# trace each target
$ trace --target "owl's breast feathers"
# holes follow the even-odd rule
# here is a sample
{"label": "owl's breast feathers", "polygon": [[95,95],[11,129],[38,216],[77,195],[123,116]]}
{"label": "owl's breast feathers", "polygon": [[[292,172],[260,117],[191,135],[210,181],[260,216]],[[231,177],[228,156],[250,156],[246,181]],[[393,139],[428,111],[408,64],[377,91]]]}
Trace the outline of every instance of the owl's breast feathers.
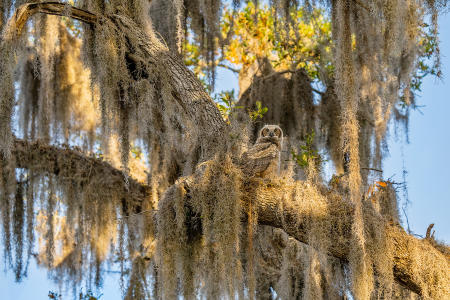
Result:
{"label": "owl's breast feathers", "polygon": [[242,155],[241,162],[242,169],[244,173],[248,176],[255,176],[253,175],[263,176],[265,172],[269,170],[272,165],[276,164],[278,160],[279,150],[279,144],[271,142],[263,142],[257,143],[253,146],[246,152]]}
{"label": "owl's breast feathers", "polygon": [[255,147],[258,144],[270,143],[275,144],[278,148],[281,147],[281,142],[279,137],[273,136],[267,136],[263,137],[259,137],[255,144]]}

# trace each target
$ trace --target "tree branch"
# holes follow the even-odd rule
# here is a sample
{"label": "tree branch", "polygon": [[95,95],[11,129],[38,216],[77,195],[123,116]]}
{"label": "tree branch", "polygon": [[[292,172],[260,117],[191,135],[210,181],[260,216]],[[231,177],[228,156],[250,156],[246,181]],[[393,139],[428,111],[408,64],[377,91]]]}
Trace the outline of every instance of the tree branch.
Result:
{"label": "tree branch", "polygon": [[[349,203],[335,197],[328,197],[329,204],[328,212],[325,216],[319,207],[315,206],[309,216],[299,215],[300,208],[292,205],[287,201],[280,207],[280,202],[284,195],[289,192],[290,186],[277,186],[270,183],[263,183],[267,192],[264,196],[263,200],[256,203],[258,211],[258,218],[259,224],[269,225],[281,229],[301,242],[308,243],[308,236],[311,229],[307,222],[314,218],[313,224],[318,224],[328,222],[333,222],[330,227],[337,231],[333,232],[330,236],[332,240],[329,250],[330,254],[336,257],[347,260],[350,251],[351,229],[353,210],[353,206]],[[450,281],[449,266],[450,260],[425,240],[420,240],[408,234],[399,226],[386,224],[387,237],[391,239],[393,247],[394,267],[393,269],[395,280],[410,290],[422,296],[429,296],[435,292],[427,288],[424,292],[424,287],[429,286],[433,289],[447,289]],[[440,278],[437,284],[434,276],[447,278]],[[423,259],[429,262],[424,264]]]}
{"label": "tree branch", "polygon": [[362,167],[361,168],[361,169],[370,171],[374,171],[378,172],[383,173],[383,171],[379,169],[374,168]]}
{"label": "tree branch", "polygon": [[[204,139],[203,145],[213,145],[202,150],[206,153],[213,151],[208,151],[223,145],[223,135],[226,125],[221,115],[214,102],[204,88],[199,80],[192,71],[185,66],[182,60],[176,53],[172,53],[155,35],[149,35],[132,20],[124,15],[113,14],[105,17],[113,21],[112,23],[119,27],[119,31],[127,30],[135,35],[135,41],[145,55],[139,59],[145,60],[152,64],[160,66],[160,70],[165,73],[165,77],[170,80],[170,84],[172,88],[171,93],[173,98],[182,108],[197,126],[199,131],[203,134]],[[30,3],[20,6],[15,12],[8,24],[5,32],[8,39],[13,39],[18,37],[21,33],[24,26],[29,18],[36,13],[40,13],[72,17],[76,19],[87,23],[93,25],[99,24],[100,19],[97,15],[70,5],[52,1],[38,3]]]}
{"label": "tree branch", "polygon": [[[253,180],[245,180],[243,187],[243,216],[247,210],[250,200],[257,213],[258,225],[266,225],[281,229],[299,241],[308,244],[312,228],[311,221],[316,227],[324,224],[333,229],[330,236],[329,254],[340,259],[347,260],[350,249],[349,243],[350,239],[353,210],[351,203],[340,199],[337,195],[329,194],[326,213],[318,206],[303,207],[288,201],[283,201],[286,195],[293,192],[293,186],[282,183],[265,180]],[[112,187],[116,190],[119,186],[124,196],[132,203],[138,204],[148,197],[150,191],[149,187],[129,177],[129,186],[125,184],[124,173],[105,162],[92,157],[87,157],[75,150],[67,149],[46,145],[39,142],[28,142],[21,140],[16,140],[14,154],[17,161],[17,167],[31,169],[35,171],[54,174],[63,179],[70,179],[75,174],[86,183],[93,178],[104,178],[102,182],[105,188]],[[420,295],[424,295],[424,285],[430,284],[437,284],[436,288],[443,289],[442,282],[450,282],[448,271],[449,259],[429,243],[426,239],[422,240],[409,235],[399,226],[386,224],[386,231],[393,244],[394,267],[393,269],[395,280],[410,290]],[[189,182],[194,181],[196,177],[189,177],[177,183],[186,190],[186,197],[189,197]],[[200,218],[186,222],[196,228],[201,228]],[[161,203],[161,207],[174,205],[172,200]],[[425,293],[433,293],[428,288]],[[307,205],[307,198],[302,204]],[[160,201],[171,200],[165,198]],[[155,220],[159,217],[157,212]]]}
{"label": "tree branch", "polygon": [[241,71],[240,70],[232,67],[223,63],[220,63],[216,66],[221,67],[227,69],[237,74]]}
{"label": "tree branch", "polygon": [[431,236],[431,231],[434,226],[434,223],[431,223],[427,228],[426,233],[426,237],[427,239],[431,238],[432,234]]}
{"label": "tree branch", "polygon": [[[111,17],[121,30],[132,32],[135,37],[135,42],[146,55],[141,59],[146,59],[152,64],[161,66],[160,70],[165,72],[165,77],[169,79],[172,89],[171,93],[175,101],[180,105],[197,127],[199,132],[206,137],[203,144],[210,145],[205,149],[217,149],[217,146],[223,146],[223,135],[227,127],[216,105],[210,96],[205,90],[202,84],[192,71],[188,69],[181,58],[177,54],[172,52],[154,36],[149,36],[138,27],[134,21],[127,17],[122,15],[113,15]],[[213,156],[215,153],[211,152],[207,155]]]}
{"label": "tree branch", "polygon": [[94,14],[85,10],[74,7],[70,5],[54,1],[46,1],[48,2],[36,3],[29,3],[21,5],[15,12],[9,22],[8,26],[10,30],[10,33],[14,34],[12,37],[21,35],[23,28],[30,17],[37,13],[41,13],[53,15],[64,16],[70,17],[79,20],[88,24],[94,24],[98,21],[98,17]]}
{"label": "tree branch", "polygon": [[[328,192],[327,201],[327,208],[324,212],[323,207],[309,204],[314,199],[306,199],[299,203],[282,200],[295,192],[295,186],[280,182],[250,179],[245,181],[243,185],[243,215],[246,215],[250,201],[257,212],[258,224],[281,229],[302,243],[309,244],[309,237],[317,227],[332,228],[327,238],[330,238],[328,249],[329,254],[337,258],[347,261],[350,253],[351,230],[353,217],[353,206],[350,202],[342,200],[339,195]],[[447,291],[450,280],[450,275],[448,271],[450,262],[448,257],[434,247],[426,240],[418,239],[406,233],[400,226],[386,223],[385,227],[387,238],[392,242],[393,264],[393,273],[396,281],[411,291],[423,296],[434,298],[436,291]],[[185,197],[190,198],[190,185],[195,181],[195,177],[189,177],[178,183],[185,191]],[[186,222],[195,228],[201,228],[200,218]],[[166,203],[160,203],[160,207],[165,207],[173,205],[173,201],[169,201],[165,198]],[[196,232],[194,229],[189,232]]]}
{"label": "tree branch", "polygon": [[16,139],[13,153],[16,159],[16,167],[29,169],[38,172],[52,174],[63,180],[69,180],[74,179],[79,184],[83,185],[88,184],[95,179],[96,184],[100,185],[105,189],[119,191],[121,198],[126,199],[129,204],[135,208],[140,206],[143,201],[149,197],[150,191],[149,187],[136,181],[135,179],[128,177],[128,186],[125,179],[127,175],[112,166],[108,163],[99,159],[92,157],[87,157],[82,153],[75,150],[56,147],[37,142],[30,142]]}

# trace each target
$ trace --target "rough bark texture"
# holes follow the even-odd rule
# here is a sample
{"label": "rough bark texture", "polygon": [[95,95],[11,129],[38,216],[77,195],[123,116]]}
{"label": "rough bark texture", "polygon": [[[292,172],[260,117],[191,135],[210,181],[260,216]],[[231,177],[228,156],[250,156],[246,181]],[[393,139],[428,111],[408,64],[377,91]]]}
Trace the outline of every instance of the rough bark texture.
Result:
{"label": "rough bark texture", "polygon": [[[207,142],[212,145],[217,145],[221,138],[226,125],[221,116],[213,101],[204,89],[201,83],[195,76],[183,63],[181,57],[173,53],[155,37],[150,37],[142,30],[129,18],[119,15],[111,15],[110,18],[119,26],[129,30],[133,30],[138,38],[138,42],[141,48],[147,55],[146,60],[151,63],[162,65],[165,67],[166,74],[171,83],[173,90],[171,91],[172,95],[178,103],[193,120],[198,127],[198,130],[204,133],[213,140]],[[94,26],[98,22],[102,22],[101,18],[90,12],[57,2],[44,2],[42,3],[31,3],[20,6],[16,11],[10,21],[8,28],[11,29],[7,32],[14,34],[8,37],[17,38],[21,33],[24,26],[29,18],[36,13],[40,13],[64,16],[68,16]],[[129,54],[133,59],[133,53]],[[144,59],[135,57],[135,59]]]}
{"label": "rough bark texture", "polygon": [[[243,214],[248,211],[248,207],[251,202],[257,212],[259,225],[266,225],[281,229],[299,241],[308,244],[309,237],[314,228],[310,227],[311,221],[316,227],[328,222],[327,226],[332,229],[330,233],[331,243],[328,249],[330,255],[343,260],[347,261],[350,249],[349,244],[353,219],[354,207],[349,201],[344,200],[331,191],[321,191],[326,195],[328,203],[328,213],[324,214],[319,206],[316,211],[309,208],[290,205],[290,201],[282,201],[286,196],[293,192],[294,187],[269,180],[247,179],[243,187]],[[446,282],[450,282],[450,274],[446,271],[446,278],[432,278],[438,274],[442,274],[442,266],[450,267],[450,261],[448,257],[434,247],[425,239],[418,239],[408,234],[397,224],[385,223],[387,235],[391,240],[393,247],[394,267],[393,271],[395,280],[403,286],[419,295],[429,294],[422,289],[428,283],[432,286],[438,283],[438,288],[449,289],[441,285]],[[184,181],[184,187],[186,191],[185,197],[189,199],[189,182],[196,179],[189,178]],[[197,223],[201,220],[197,219],[186,222],[198,229],[202,226]],[[417,253],[426,254],[428,263],[424,264],[418,257]],[[307,215],[301,213],[301,211],[308,211]]]}
{"label": "rough bark texture", "polygon": [[10,21],[14,26],[10,27],[15,31],[10,33],[12,33],[15,35],[21,35],[22,30],[29,18],[33,15],[37,13],[41,13],[53,15],[64,16],[68,16],[75,19],[82,21],[89,24],[93,24],[98,21],[98,17],[94,14],[82,9],[77,8],[63,3],[52,1],[41,3],[31,3],[25,4],[19,7],[15,12],[13,16]]}
{"label": "rough bark texture", "polygon": [[[132,178],[128,178],[128,186],[125,179],[127,175],[121,171],[115,168],[108,163],[94,157],[89,157],[75,149],[63,148],[47,145],[40,142],[31,142],[20,140],[15,140],[15,148],[13,152],[16,160],[16,166],[20,168],[26,168],[41,173],[53,174],[64,180],[75,180],[80,184],[87,184],[94,178],[104,186],[102,187],[121,191],[121,196],[127,199],[129,203],[135,203],[138,205],[150,196],[150,189],[145,185],[141,184]],[[76,178],[72,177],[76,173]]]}
{"label": "rough bark texture", "polygon": [[152,64],[164,66],[167,78],[170,81],[172,89],[171,93],[174,98],[187,114],[194,122],[200,132],[204,133],[208,138],[207,143],[215,146],[220,141],[226,125],[211,97],[207,94],[201,83],[192,72],[184,64],[180,56],[171,52],[155,37],[150,37],[138,28],[131,19],[118,15],[114,15],[110,17],[115,20],[120,27],[134,32],[138,38],[137,42],[146,55],[145,59]]}
{"label": "rough bark texture", "polygon": [[[392,239],[394,256],[394,275],[396,280],[410,290],[420,295],[422,294],[420,283],[425,282],[424,278],[420,278],[413,274],[439,273],[438,270],[442,265],[450,266],[450,261],[441,253],[425,240],[420,240],[409,235],[398,225],[394,225],[386,224],[388,236]],[[302,242],[308,243],[308,225],[301,223],[295,227],[296,220],[305,219],[306,216],[299,216],[294,207],[290,207],[285,205],[281,208],[279,204],[280,200],[288,187],[270,187],[271,183],[265,183],[272,192],[266,194],[264,201],[260,201],[256,204],[258,208],[258,224],[267,225],[283,229],[287,233]],[[324,217],[319,211],[317,214],[322,219],[317,222],[323,222],[327,220],[331,220],[335,223],[330,226],[337,231],[330,237],[334,237],[331,244],[329,251],[331,255],[345,260],[348,257],[349,251],[350,230],[352,222],[353,207],[349,202],[329,196],[330,214]],[[416,251],[421,253],[425,253],[444,264],[428,265],[423,265],[415,263],[415,258],[412,253]],[[429,269],[436,267],[434,271]]]}

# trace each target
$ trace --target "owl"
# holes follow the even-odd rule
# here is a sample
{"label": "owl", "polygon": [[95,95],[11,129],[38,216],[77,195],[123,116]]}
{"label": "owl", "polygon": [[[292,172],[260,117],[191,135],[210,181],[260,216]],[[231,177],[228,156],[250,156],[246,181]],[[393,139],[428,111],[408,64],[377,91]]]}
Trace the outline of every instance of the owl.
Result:
{"label": "owl", "polygon": [[280,157],[283,139],[283,132],[279,126],[275,125],[266,125],[260,130],[258,138],[253,146],[249,148],[247,152],[242,155],[241,160],[242,169],[245,175],[252,177],[252,176],[261,177],[267,177],[279,174],[280,168]]}

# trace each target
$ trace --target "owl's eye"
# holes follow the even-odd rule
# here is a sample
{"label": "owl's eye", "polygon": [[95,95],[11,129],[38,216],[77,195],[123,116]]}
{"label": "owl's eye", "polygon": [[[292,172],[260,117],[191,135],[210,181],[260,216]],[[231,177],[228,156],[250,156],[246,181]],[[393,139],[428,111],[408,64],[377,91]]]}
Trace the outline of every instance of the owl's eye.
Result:
{"label": "owl's eye", "polygon": [[274,131],[275,135],[279,137],[281,137],[281,132],[277,127]]}
{"label": "owl's eye", "polygon": [[269,132],[269,129],[265,128],[264,128],[261,134],[262,134],[263,137],[267,136]]}

